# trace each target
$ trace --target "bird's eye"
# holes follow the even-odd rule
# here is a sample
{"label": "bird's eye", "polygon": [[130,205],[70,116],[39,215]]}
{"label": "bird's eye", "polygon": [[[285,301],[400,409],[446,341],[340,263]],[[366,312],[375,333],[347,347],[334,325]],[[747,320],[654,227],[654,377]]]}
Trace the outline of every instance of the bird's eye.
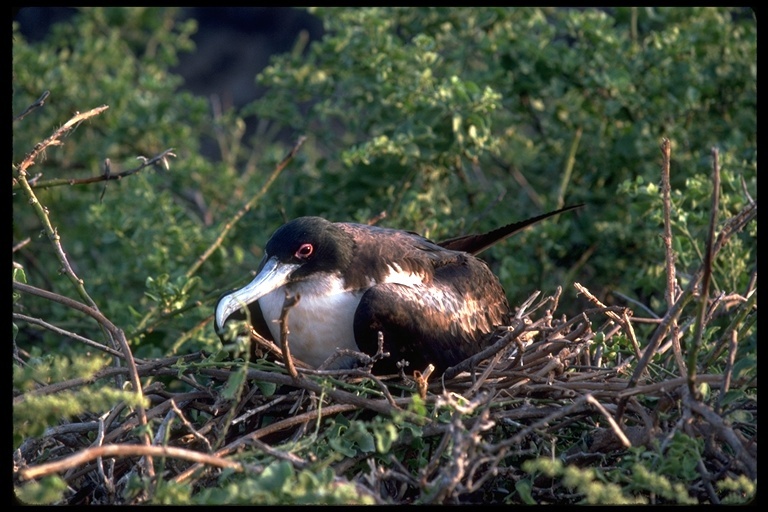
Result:
{"label": "bird's eye", "polygon": [[314,248],[312,244],[306,243],[307,244],[302,244],[296,252],[295,257],[299,259],[307,259],[313,254]]}

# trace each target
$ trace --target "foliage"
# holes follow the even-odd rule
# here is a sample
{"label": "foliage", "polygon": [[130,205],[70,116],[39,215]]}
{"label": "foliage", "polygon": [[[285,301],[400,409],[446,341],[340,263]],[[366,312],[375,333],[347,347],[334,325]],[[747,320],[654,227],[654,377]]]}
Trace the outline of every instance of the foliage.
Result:
{"label": "foliage", "polygon": [[[749,214],[756,205],[756,23],[749,10],[733,8],[376,8],[314,8],[326,29],[322,39],[275,58],[256,79],[268,92],[246,108],[211,114],[205,100],[189,94],[172,70],[180,52],[194,51],[195,23],[172,8],[83,8],[72,22],[56,25],[44,41],[30,45],[13,26],[13,201],[14,483],[18,498],[25,503],[63,503],[72,498],[73,475],[21,481],[20,473],[99,445],[97,423],[111,410],[108,442],[127,452],[89,467],[105,503],[227,504],[557,502],[610,503],[744,503],[756,494],[750,462],[756,449],[756,221]],[[565,292],[539,302],[542,320],[520,368],[492,367],[480,378],[433,382],[422,397],[411,378],[383,381],[357,373],[290,378],[274,361],[248,361],[248,338],[223,347],[210,326],[211,307],[220,292],[244,281],[257,264],[269,233],[287,218],[312,214],[416,230],[436,239],[493,227],[575,202],[587,208],[545,223],[484,254],[516,305],[538,290]],[[671,207],[672,240],[678,288],[685,291],[704,266],[713,194],[713,147],[719,148],[719,201],[713,234],[729,234],[714,260],[708,296],[697,288],[676,295],[685,305],[643,369],[639,361],[674,305],[667,302],[659,142],[672,140]],[[133,447],[149,433],[155,445],[182,447],[208,455],[236,444],[218,459],[223,466],[180,479],[191,462],[174,456],[154,457],[158,477],[152,481]],[[646,433],[631,446],[594,442],[624,400],[626,429]],[[633,323],[611,316],[611,305],[627,306],[650,323]],[[142,384],[142,395],[125,378],[134,371],[119,340],[125,336]],[[573,291],[574,280],[585,284],[605,305]],[[109,107],[68,128],[70,118],[104,105]],[[213,141],[220,154],[204,155],[202,143]],[[87,426],[81,436],[56,430]],[[129,430],[145,413],[150,423]],[[244,129],[255,117],[258,129]]]}
{"label": "foliage", "polygon": [[606,469],[596,468],[581,469],[574,466],[564,466],[562,462],[543,459],[530,460],[524,464],[523,469],[530,474],[541,474],[562,480],[563,485],[571,489],[577,489],[587,504],[647,504],[648,500],[645,496],[652,495],[666,503],[683,504],[694,504],[698,502],[688,494],[686,483],[694,481],[697,476],[696,464],[701,460],[701,443],[679,432],[674,432],[674,438],[665,449],[657,444],[652,450],[635,448],[631,449],[618,466]]}
{"label": "foliage", "polygon": [[[639,194],[631,184],[657,184],[658,141],[665,136],[674,141],[675,212],[686,212],[676,223],[686,234],[686,218],[700,227],[708,211],[707,149],[718,145],[727,159],[723,166],[723,185],[735,193],[742,177],[753,194],[756,189],[756,81],[755,24],[746,12],[717,9],[571,9],[379,8],[353,9],[317,9],[330,34],[304,54],[279,55],[259,79],[270,91],[251,110],[310,136],[318,154],[313,165],[292,171],[292,188],[285,188],[285,197],[300,201],[297,212],[350,217],[349,205],[355,206],[352,216],[362,220],[381,210],[387,211],[394,224],[439,238],[461,230],[488,228],[567,203],[585,202],[589,208],[579,218],[565,217],[519,237],[513,251],[496,249],[499,272],[512,297],[521,301],[533,288],[550,287],[575,274],[586,275],[601,294],[616,288],[644,302],[664,281],[653,268],[664,253],[655,240],[659,224],[660,196]],[[724,214],[736,212],[745,203],[742,194],[734,193],[721,206]],[[337,200],[342,192],[350,201]]]}
{"label": "foliage", "polygon": [[276,461],[267,466],[257,477],[230,483],[224,482],[221,487],[205,490],[193,501],[203,504],[307,504],[375,504],[370,497],[360,496],[351,483],[336,483],[333,471],[329,468],[315,472],[304,470],[298,471],[287,461]]}
{"label": "foliage", "polygon": [[[531,473],[540,472],[550,477],[562,478],[563,483],[567,488],[576,489],[583,495],[585,504],[647,504],[647,500],[639,496],[624,493],[619,485],[602,481],[606,477],[598,478],[594,469],[581,469],[574,466],[564,466],[559,460],[552,461],[544,459],[528,460],[524,465],[524,470]],[[654,494],[673,503],[686,504],[694,504],[697,502],[688,496],[685,487],[682,483],[671,484],[666,476],[656,473],[651,473],[642,464],[638,464],[633,467],[630,478],[633,484],[626,487],[636,492],[640,490]]]}
{"label": "foliage", "polygon": [[66,489],[66,482],[58,476],[44,477],[39,481],[33,481],[29,482],[17,489],[17,497],[20,502],[31,505],[40,504],[51,504],[61,500]]}
{"label": "foliage", "polygon": [[[144,296],[144,281],[167,274],[179,280],[187,267],[213,237],[184,196],[190,190],[215,190],[204,177],[216,173],[216,166],[199,158],[199,139],[208,128],[205,102],[177,89],[182,81],[167,71],[176,61],[178,52],[192,50],[190,36],[195,28],[193,21],[177,23],[175,10],[141,9],[83,9],[75,22],[56,25],[46,42],[29,46],[14,26],[14,113],[19,113],[47,90],[51,92],[47,105],[33,113],[34,122],[23,120],[14,124],[14,162],[19,162],[40,139],[41,135],[61,125],[72,113],[107,104],[110,109],[95,122],[87,121],[76,129],[77,143],[65,143],[46,150],[39,191],[41,203],[48,204],[58,232],[67,243],[66,252],[85,278],[88,289],[105,314],[127,330],[153,325],[144,315],[152,307],[151,298]],[[24,214],[22,194],[14,194],[14,235],[17,242],[29,238],[27,249],[20,254],[37,280],[44,275],[52,290],[62,291],[67,289],[50,245],[38,236],[39,220]],[[123,180],[95,186],[45,186],[45,180],[56,178],[77,179],[102,174],[104,158],[111,160],[112,174],[136,166],[137,156],[152,155],[173,147],[183,164],[179,172],[160,169],[131,177],[129,186]],[[157,334],[142,337],[141,348],[159,355],[168,339],[158,339]],[[67,322],[70,312],[45,303],[46,318]],[[195,312],[190,320],[201,320],[201,314]]]}

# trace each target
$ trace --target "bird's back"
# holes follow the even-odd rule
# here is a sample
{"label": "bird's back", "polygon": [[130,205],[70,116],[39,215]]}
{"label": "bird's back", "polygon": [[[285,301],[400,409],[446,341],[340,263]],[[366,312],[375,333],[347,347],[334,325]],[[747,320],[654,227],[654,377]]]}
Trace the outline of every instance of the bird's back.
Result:
{"label": "bird's back", "polygon": [[483,261],[465,252],[446,249],[417,234],[362,225],[346,224],[342,228],[351,234],[358,245],[354,252],[357,262],[349,267],[376,269],[375,276],[345,275],[349,282],[364,289],[374,283],[363,295],[355,316],[355,339],[361,350],[367,353],[376,353],[379,330],[384,334],[384,350],[391,356],[378,364],[377,371],[395,371],[395,363],[402,359],[410,361],[410,368],[422,370],[430,362],[440,371],[476,353],[487,345],[497,327],[508,323],[510,310],[505,293],[497,278]]}

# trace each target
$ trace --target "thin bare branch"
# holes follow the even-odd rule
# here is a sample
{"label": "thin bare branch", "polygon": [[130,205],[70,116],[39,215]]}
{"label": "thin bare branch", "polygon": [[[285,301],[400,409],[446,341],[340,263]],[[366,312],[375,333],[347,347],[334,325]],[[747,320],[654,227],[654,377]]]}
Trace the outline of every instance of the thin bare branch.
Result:
{"label": "thin bare branch", "polygon": [[14,121],[18,121],[22,119],[35,110],[44,106],[47,99],[51,92],[47,90],[42,93],[42,94],[37,100],[26,108],[22,113],[18,115],[13,118]]}
{"label": "thin bare branch", "polygon": [[305,141],[307,137],[301,136],[289,153],[278,163],[273,171],[257,194],[247,201],[235,215],[225,223],[219,236],[214,242],[184,274],[188,277],[193,276],[202,265],[213,253],[221,244],[231,230],[248,211],[260,200],[283,170],[293,159]]}
{"label": "thin bare branch", "polygon": [[288,325],[288,316],[290,309],[300,302],[301,295],[289,296],[286,291],[286,294],[279,321],[280,327],[280,347],[281,345],[283,359],[289,373],[294,380],[299,380],[300,378],[295,366],[290,352],[288,336],[289,332]]}
{"label": "thin bare branch", "polygon": [[172,147],[150,158],[138,157],[141,163],[137,167],[117,173],[113,173],[112,168],[112,164],[109,158],[105,159],[104,170],[100,175],[84,178],[57,178],[30,183],[31,189],[47,189],[62,186],[84,185],[93,183],[120,180],[137,173],[143,169],[161,164],[167,168],[168,164],[168,159],[176,156]]}
{"label": "thin bare branch", "polygon": [[696,387],[697,358],[704,330],[705,320],[709,302],[709,292],[714,254],[715,229],[718,217],[720,185],[719,153],[717,148],[712,148],[713,163],[712,178],[713,187],[710,220],[702,269],[699,310],[695,326],[692,344],[688,352],[688,378],[689,392],[694,396],[698,396],[698,391]]}
{"label": "thin bare branch", "polygon": [[49,147],[53,145],[61,145],[60,138],[68,131],[82,122],[90,118],[100,114],[109,108],[107,105],[104,105],[90,110],[84,113],[78,113],[69,120],[46,139],[36,145],[19,165],[18,170],[19,177],[26,179],[26,175],[28,168],[32,166],[39,155]]}
{"label": "thin bare branch", "polygon": [[199,452],[176,447],[127,444],[110,444],[85,449],[63,459],[22,469],[18,473],[21,479],[29,480],[64,471],[72,467],[81,465],[101,457],[130,457],[134,456],[167,457],[182,459],[217,467],[232,469],[236,471],[243,471],[246,467],[241,463],[230,461],[221,457],[204,454]]}

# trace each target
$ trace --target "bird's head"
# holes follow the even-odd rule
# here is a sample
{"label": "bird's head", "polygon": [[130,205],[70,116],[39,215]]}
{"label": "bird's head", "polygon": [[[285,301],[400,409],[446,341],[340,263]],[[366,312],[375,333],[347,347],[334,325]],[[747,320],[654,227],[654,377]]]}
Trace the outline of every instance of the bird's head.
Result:
{"label": "bird's head", "polygon": [[268,241],[265,248],[265,254],[255,278],[243,288],[224,294],[217,303],[215,314],[215,328],[218,333],[229,318],[257,301],[262,297],[281,287],[308,280],[316,276],[337,273],[351,259],[354,243],[351,237],[334,224],[319,217],[300,217],[289,222],[277,229]]}

